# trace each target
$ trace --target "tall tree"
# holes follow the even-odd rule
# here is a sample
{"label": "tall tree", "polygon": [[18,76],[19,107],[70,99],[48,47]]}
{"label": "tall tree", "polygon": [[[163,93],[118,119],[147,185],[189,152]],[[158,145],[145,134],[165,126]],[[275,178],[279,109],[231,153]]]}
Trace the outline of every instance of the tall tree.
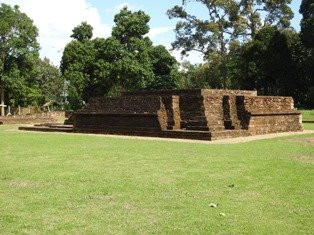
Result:
{"label": "tall tree", "polygon": [[112,37],[118,40],[122,46],[125,53],[125,55],[119,62],[118,67],[120,71],[118,75],[120,81],[123,88],[127,90],[133,90],[144,89],[148,87],[154,77],[154,73],[152,71],[150,56],[150,50],[152,47],[152,43],[150,39],[144,36],[149,32],[148,24],[150,17],[142,11],[133,12],[124,7],[114,18],[115,25],[112,31]]}
{"label": "tall tree", "polygon": [[154,46],[151,40],[145,35],[149,32],[149,28],[148,24],[150,17],[142,11],[133,12],[124,7],[114,18],[115,24],[112,31],[112,36],[106,39],[102,38],[91,39],[92,33],[85,33],[90,31],[91,27],[84,23],[74,28],[72,36],[74,38],[66,47],[63,54],[61,65],[61,71],[66,80],[70,81],[68,96],[72,109],[80,108],[91,97],[109,95],[117,95],[120,91],[131,90],[166,89],[177,87],[176,77],[172,75],[172,71],[176,69],[176,61],[164,47],[160,46]]}
{"label": "tall tree", "polygon": [[167,11],[167,13],[170,19],[177,18],[181,20],[177,22],[175,30],[176,34],[176,40],[172,43],[173,49],[182,49],[181,54],[184,55],[193,50],[203,53],[205,57],[208,57],[211,52],[218,52],[221,54],[226,54],[226,46],[230,40],[231,40],[239,33],[235,27],[238,23],[239,18],[238,16],[239,6],[236,1],[232,0],[217,1],[201,0],[195,0],[191,2],[197,2],[203,4],[208,13],[208,17],[206,19],[202,19],[192,14],[188,13],[186,8],[190,0],[182,0],[182,6],[177,5]]}
{"label": "tall tree", "polygon": [[39,49],[39,45],[36,39],[38,35],[38,30],[31,19],[26,14],[21,12],[18,6],[11,7],[11,6],[5,4],[1,4],[0,9],[0,84],[6,91],[5,100],[10,104],[16,104],[25,105],[34,103],[40,95],[38,88],[35,83],[34,79],[36,75],[35,67],[39,57],[38,53]]}
{"label": "tall tree", "polygon": [[307,96],[307,108],[314,108],[314,0],[302,0],[300,8],[300,12],[303,16],[301,23],[301,28],[300,37],[302,42],[306,49],[306,59],[302,62],[303,67],[302,71],[304,72],[303,77],[310,81],[309,84],[309,88]]}
{"label": "tall tree", "polygon": [[255,38],[254,37],[261,28],[266,27],[272,26],[276,26],[280,29],[290,27],[290,21],[293,17],[294,14],[289,6],[292,0],[241,0],[239,4],[240,7],[239,14],[240,17],[245,30],[245,34],[243,35],[247,35],[251,38]]}
{"label": "tall tree", "polygon": [[240,57],[239,64],[241,64],[241,73],[237,74],[241,84],[241,88],[248,89],[256,89],[260,94],[269,95],[278,95],[293,96],[297,105],[299,106],[306,103],[309,84],[309,80],[304,74],[303,64],[306,58],[306,53],[300,41],[299,36],[296,32],[290,29],[280,30],[273,26],[274,27],[265,27],[258,32],[253,41],[249,42],[242,47],[242,56]]}
{"label": "tall tree", "polygon": [[314,49],[314,0],[302,0],[302,1],[299,12],[303,15],[303,19],[301,21],[301,37],[303,44],[309,48],[310,48]]}
{"label": "tall tree", "polygon": [[70,36],[74,39],[65,47],[63,54],[60,67],[63,76],[65,80],[69,82],[68,91],[68,99],[71,105],[71,108],[76,109],[81,108],[88,99],[90,97],[86,93],[86,88],[89,83],[91,71],[92,64],[94,60],[95,55],[93,43],[90,39],[91,39],[92,35],[92,27],[85,22],[83,22],[78,26],[73,29],[73,34]]}
{"label": "tall tree", "polygon": [[[175,6],[166,12],[170,19],[175,18],[179,19],[176,26],[176,40],[172,43],[173,49],[181,49],[181,54],[184,55],[193,50],[203,53],[205,58],[208,58],[212,52],[218,52],[222,55],[226,54],[229,43],[237,39],[242,41],[253,38],[261,27],[273,25],[280,27],[288,27],[293,14],[288,4],[292,1],[290,0],[243,0],[239,1],[235,0],[182,0],[182,6]],[[204,5],[207,12],[207,17],[201,18],[187,12],[188,2],[196,2]]]}
{"label": "tall tree", "polygon": [[41,104],[45,103],[49,101],[54,101],[58,103],[59,105],[63,105],[64,99],[64,80],[58,68],[50,63],[50,61],[48,58],[44,58],[44,59],[39,61],[38,66],[38,79],[37,77],[38,82],[38,86],[41,92],[41,96],[40,103]]}

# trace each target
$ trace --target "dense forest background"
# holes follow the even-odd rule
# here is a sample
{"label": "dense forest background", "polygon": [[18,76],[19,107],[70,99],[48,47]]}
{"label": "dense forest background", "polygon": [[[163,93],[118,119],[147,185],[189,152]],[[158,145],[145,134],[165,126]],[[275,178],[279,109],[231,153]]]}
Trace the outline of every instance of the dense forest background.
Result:
{"label": "dense forest background", "polygon": [[114,17],[114,25],[110,38],[93,38],[93,27],[87,22],[83,22],[74,28],[71,37],[72,41],[65,47],[61,61],[60,68],[53,66],[47,58],[39,59],[38,30],[31,19],[16,6],[14,7],[4,4],[0,5],[0,85],[3,89],[6,104],[12,106],[40,106],[52,100],[65,109],[78,109],[84,106],[89,98],[97,96],[116,96],[122,91],[197,88],[246,89],[256,89],[260,95],[271,95],[292,96],[298,108],[314,108],[314,0],[302,0],[299,10],[303,17],[300,23],[301,29],[299,33],[289,26],[294,15],[288,5],[289,0],[267,0],[263,1],[253,0],[240,1],[232,0],[215,1],[205,0],[195,0],[208,10],[208,18],[205,20],[189,13],[189,6],[193,1],[183,0],[181,5],[175,6],[167,11],[170,20],[178,20],[175,30],[176,39],[172,44],[173,49],[180,50],[183,57],[193,51],[201,52],[205,62],[201,64],[192,64],[188,62],[178,63],[163,45],[154,45],[148,36],[150,16],[142,11],[134,11],[124,8]]}

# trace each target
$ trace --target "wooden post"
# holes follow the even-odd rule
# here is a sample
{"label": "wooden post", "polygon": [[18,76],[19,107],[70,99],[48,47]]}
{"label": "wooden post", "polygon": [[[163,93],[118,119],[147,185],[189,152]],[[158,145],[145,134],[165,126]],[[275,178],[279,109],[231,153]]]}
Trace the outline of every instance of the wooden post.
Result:
{"label": "wooden post", "polygon": [[0,86],[0,94],[1,92],[0,97],[1,103],[0,101],[1,111],[1,116],[5,116],[5,112],[4,97],[4,90],[3,86]]}
{"label": "wooden post", "polygon": [[7,108],[7,112],[6,116],[12,116],[11,111],[11,107],[9,105]]}

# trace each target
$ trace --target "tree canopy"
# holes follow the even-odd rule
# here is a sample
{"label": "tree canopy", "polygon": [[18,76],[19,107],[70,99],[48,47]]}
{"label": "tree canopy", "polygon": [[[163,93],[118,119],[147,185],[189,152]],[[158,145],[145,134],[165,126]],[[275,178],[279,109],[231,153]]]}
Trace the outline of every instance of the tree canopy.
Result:
{"label": "tree canopy", "polygon": [[301,21],[301,39],[305,46],[309,47],[314,48],[314,0],[302,0],[302,2],[300,8],[300,12],[303,16],[303,18]]}
{"label": "tree canopy", "polygon": [[[177,5],[167,11],[167,13],[170,19],[176,18],[180,20],[176,23],[176,40],[172,43],[173,49],[180,49],[182,56],[193,50],[198,51],[203,53],[205,58],[210,59],[211,52],[218,52],[226,55],[229,43],[235,40],[239,40],[243,41],[253,38],[259,29],[266,26],[276,25],[281,28],[288,27],[293,16],[293,13],[288,4],[292,1],[290,0],[267,0],[263,1],[257,0],[244,0],[240,1],[232,0],[222,0],[218,1],[206,0],[182,0],[182,6]],[[188,6],[190,2],[197,2],[204,6],[208,15],[205,19],[193,14],[188,13]]]}
{"label": "tree canopy", "polygon": [[[68,91],[70,106],[74,109],[80,108],[90,97],[111,95],[115,95],[121,91],[130,90],[169,89],[177,87],[176,77],[172,75],[172,71],[176,68],[177,63],[164,46],[154,46],[152,42],[146,35],[149,31],[148,23],[151,18],[142,11],[137,11],[133,12],[124,7],[114,18],[115,26],[113,27],[111,37],[107,38],[98,38],[84,37],[86,30],[93,28],[85,22],[73,29],[72,40],[66,47],[64,51],[61,63],[61,71],[66,80],[69,81],[69,91]],[[88,35],[92,35],[91,31]]]}
{"label": "tree canopy", "polygon": [[19,104],[24,105],[34,103],[39,98],[40,93],[36,85],[36,64],[38,60],[38,56],[39,45],[37,41],[38,30],[31,19],[26,14],[21,12],[18,6],[11,7],[11,6],[5,4],[1,4],[0,9],[0,84],[5,88],[5,99],[8,104]]}

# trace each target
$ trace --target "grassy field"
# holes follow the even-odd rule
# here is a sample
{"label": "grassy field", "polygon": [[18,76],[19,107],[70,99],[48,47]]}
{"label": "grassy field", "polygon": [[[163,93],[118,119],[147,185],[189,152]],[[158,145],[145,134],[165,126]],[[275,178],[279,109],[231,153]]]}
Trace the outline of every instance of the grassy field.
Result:
{"label": "grassy field", "polygon": [[[314,234],[314,165],[314,134],[299,135],[230,145],[200,144],[113,138],[101,136],[86,135],[18,132],[15,126],[0,126],[0,234],[25,233],[29,234],[48,233],[141,233],[173,233],[270,234]],[[313,129],[314,124],[308,124],[307,128]]]}
{"label": "grassy field", "polygon": [[314,123],[314,110],[300,110],[302,113],[302,119],[305,121],[313,121]]}

